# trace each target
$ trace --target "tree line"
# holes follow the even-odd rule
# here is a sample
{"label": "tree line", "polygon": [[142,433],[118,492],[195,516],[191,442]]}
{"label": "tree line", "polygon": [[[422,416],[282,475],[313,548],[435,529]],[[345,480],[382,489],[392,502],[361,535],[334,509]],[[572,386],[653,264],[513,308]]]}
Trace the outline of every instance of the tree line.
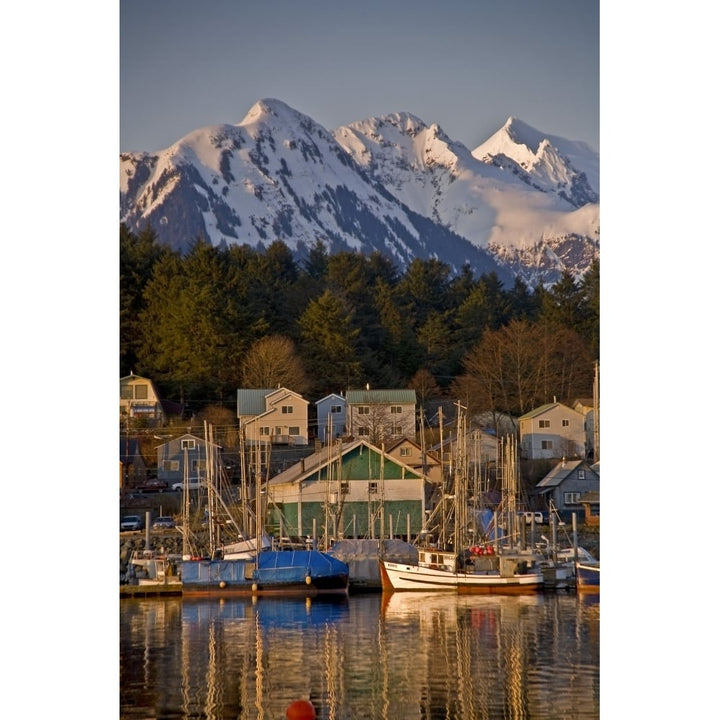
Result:
{"label": "tree line", "polygon": [[217,248],[200,239],[183,255],[159,243],[151,227],[134,234],[123,224],[120,228],[120,375],[133,373],[153,378],[163,397],[197,408],[214,405],[234,408],[237,388],[289,387],[313,401],[328,394],[363,387],[416,389],[420,405],[433,398],[452,397],[466,403],[471,411],[492,410],[519,415],[547,401],[592,396],[593,363],[599,356],[599,265],[597,261],[579,283],[568,271],[551,288],[530,288],[518,278],[510,288],[504,288],[494,273],[475,277],[468,265],[454,276],[449,265],[437,259],[416,259],[401,273],[387,256],[349,251],[329,254],[320,240],[298,262],[286,245],[278,240],[262,251],[243,244]]}

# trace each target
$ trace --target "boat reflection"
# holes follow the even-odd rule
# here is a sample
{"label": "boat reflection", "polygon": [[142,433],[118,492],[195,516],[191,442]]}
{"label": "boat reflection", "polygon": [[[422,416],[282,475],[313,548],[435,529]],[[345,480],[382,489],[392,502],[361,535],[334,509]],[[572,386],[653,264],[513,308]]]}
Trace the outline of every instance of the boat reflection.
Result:
{"label": "boat reflection", "polygon": [[374,593],[342,599],[238,598],[131,600],[121,605],[121,717],[227,718],[280,720],[293,699],[311,699],[318,712],[318,720],[349,718],[356,720],[432,719],[566,717],[593,719],[599,716],[599,607],[573,594],[504,596],[433,593]]}

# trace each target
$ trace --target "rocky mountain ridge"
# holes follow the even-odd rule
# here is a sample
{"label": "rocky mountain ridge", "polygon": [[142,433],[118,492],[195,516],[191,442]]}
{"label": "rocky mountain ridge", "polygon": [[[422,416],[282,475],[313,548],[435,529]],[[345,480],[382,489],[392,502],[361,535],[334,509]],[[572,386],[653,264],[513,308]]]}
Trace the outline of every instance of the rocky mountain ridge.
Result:
{"label": "rocky mountain ridge", "polygon": [[447,136],[437,124],[428,125],[410,113],[395,113],[338,127],[333,133],[279,100],[260,100],[238,125],[214,125],[194,131],[159,153],[122,153],[120,160],[120,220],[135,232],[152,225],[161,241],[182,252],[200,237],[218,246],[243,243],[260,248],[280,239],[301,259],[318,240],[332,253],[342,250],[384,253],[403,269],[415,258],[439,258],[457,271],[467,262],[477,275],[495,270],[505,284],[519,276],[532,287],[539,282],[551,284],[566,267],[580,278],[599,251],[598,156],[587,145],[545,135],[514,118],[473,152]]}

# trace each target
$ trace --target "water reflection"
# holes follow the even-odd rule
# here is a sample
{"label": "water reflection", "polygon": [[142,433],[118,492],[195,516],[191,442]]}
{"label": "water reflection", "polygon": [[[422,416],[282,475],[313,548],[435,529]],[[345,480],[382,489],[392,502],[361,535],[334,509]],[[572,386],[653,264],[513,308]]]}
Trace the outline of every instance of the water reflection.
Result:
{"label": "water reflection", "polygon": [[318,709],[318,718],[451,720],[473,718],[599,718],[599,601],[569,594],[506,597],[399,593],[388,595],[362,595],[336,601],[269,598],[125,600],[120,605],[121,718],[225,718],[283,720],[287,706],[297,698],[309,698]]}

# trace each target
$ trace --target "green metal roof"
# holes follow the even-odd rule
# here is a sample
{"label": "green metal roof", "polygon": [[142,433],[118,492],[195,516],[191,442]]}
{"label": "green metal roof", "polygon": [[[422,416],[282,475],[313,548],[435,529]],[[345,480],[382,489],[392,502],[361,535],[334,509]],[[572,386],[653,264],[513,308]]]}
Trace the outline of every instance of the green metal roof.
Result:
{"label": "green metal roof", "polygon": [[262,414],[267,410],[265,399],[267,395],[275,391],[277,389],[237,389],[237,417],[250,415],[255,416]]}
{"label": "green metal roof", "polygon": [[407,389],[395,389],[393,390],[349,390],[346,394],[346,400],[348,405],[353,404],[386,404],[390,403],[409,404],[416,404],[416,394],[415,390]]}

